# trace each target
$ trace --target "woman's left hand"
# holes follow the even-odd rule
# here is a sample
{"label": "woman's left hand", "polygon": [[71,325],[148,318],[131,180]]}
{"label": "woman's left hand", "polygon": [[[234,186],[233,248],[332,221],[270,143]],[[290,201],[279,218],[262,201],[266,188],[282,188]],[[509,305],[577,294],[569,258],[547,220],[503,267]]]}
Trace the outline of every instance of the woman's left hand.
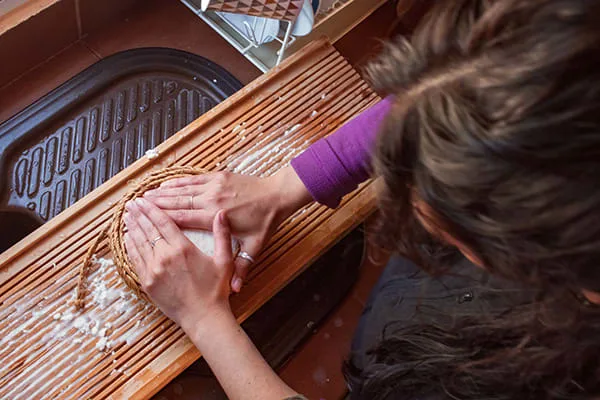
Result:
{"label": "woman's left hand", "polygon": [[206,359],[230,399],[259,400],[276,400],[290,397],[298,394],[283,382],[262,357],[236,320],[232,313],[228,299],[230,292],[230,282],[234,268],[229,225],[224,211],[218,211],[213,222],[213,231],[215,238],[215,257],[211,258],[201,252],[183,234],[174,222],[160,208],[141,198],[128,203],[125,221],[128,231],[125,236],[127,252],[136,269],[143,289],[163,312],[183,329]]}
{"label": "woman's left hand", "polygon": [[221,211],[216,214],[213,223],[213,230],[215,237],[215,254],[213,259],[205,255],[192,243],[185,236],[171,218],[155,205],[141,197],[128,203],[126,207],[125,223],[128,231],[125,235],[126,249],[139,277],[143,290],[164,313],[186,331],[186,324],[202,324],[206,318],[216,314],[231,313],[229,302],[230,282],[234,270],[230,231],[225,212]]}

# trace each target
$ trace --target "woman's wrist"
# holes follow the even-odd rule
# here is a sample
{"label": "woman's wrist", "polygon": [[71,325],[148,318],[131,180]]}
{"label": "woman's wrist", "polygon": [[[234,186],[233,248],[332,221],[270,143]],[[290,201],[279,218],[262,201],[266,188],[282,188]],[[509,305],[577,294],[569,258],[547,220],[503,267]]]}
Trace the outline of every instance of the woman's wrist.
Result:
{"label": "woman's wrist", "polygon": [[274,205],[276,209],[276,217],[278,224],[290,216],[299,209],[312,201],[312,196],[291,166],[287,166],[265,180],[269,190],[272,194]]}
{"label": "woman's wrist", "polygon": [[231,310],[228,303],[227,304],[210,310],[205,310],[201,313],[196,313],[180,317],[179,325],[182,329],[200,350],[202,351],[203,344],[215,334],[213,331],[216,327],[230,326],[228,327],[237,326],[237,321]]}

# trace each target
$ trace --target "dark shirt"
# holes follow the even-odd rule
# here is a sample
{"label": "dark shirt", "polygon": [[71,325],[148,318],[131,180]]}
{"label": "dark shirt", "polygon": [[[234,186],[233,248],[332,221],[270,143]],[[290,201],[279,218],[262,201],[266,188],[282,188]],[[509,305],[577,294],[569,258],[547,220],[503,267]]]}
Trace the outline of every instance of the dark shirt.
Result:
{"label": "dark shirt", "polygon": [[[503,312],[516,305],[532,301],[535,292],[509,281],[495,277],[464,259],[453,268],[452,273],[438,278],[431,277],[414,264],[406,259],[398,257],[392,259],[386,268],[372,292],[360,320],[352,345],[351,359],[354,365],[364,370],[372,361],[366,352],[378,344],[384,336],[392,334],[396,328],[412,324],[422,324],[433,323],[437,325],[450,326],[460,317]],[[414,400],[428,400],[447,399],[446,395],[431,394]]]}

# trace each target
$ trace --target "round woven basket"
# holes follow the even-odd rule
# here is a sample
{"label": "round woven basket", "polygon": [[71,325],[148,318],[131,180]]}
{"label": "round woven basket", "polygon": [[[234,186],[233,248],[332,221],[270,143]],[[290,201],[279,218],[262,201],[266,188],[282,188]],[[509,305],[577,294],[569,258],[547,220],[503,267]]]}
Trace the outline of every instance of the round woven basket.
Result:
{"label": "round woven basket", "polygon": [[147,191],[159,187],[161,183],[171,179],[202,174],[207,171],[190,167],[176,166],[153,172],[140,182],[134,189],[127,192],[119,202],[108,226],[100,232],[87,251],[80,268],[74,303],[77,308],[83,308],[85,304],[85,289],[87,276],[97,249],[102,240],[107,237],[109,246],[113,256],[113,261],[119,274],[127,286],[131,289],[140,297],[148,301],[151,301],[143,291],[134,267],[130,262],[127,254],[123,238],[125,226],[123,216],[127,202],[142,196]]}

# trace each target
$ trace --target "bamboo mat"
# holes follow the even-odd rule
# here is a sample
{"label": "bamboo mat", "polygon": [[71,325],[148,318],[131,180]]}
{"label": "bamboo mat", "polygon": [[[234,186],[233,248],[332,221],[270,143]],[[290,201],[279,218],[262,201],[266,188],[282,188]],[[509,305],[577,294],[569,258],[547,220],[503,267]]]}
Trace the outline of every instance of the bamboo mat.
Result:
{"label": "bamboo mat", "polygon": [[[78,267],[89,243],[110,218],[116,203],[127,189],[151,171],[173,165],[188,165],[214,170],[226,170],[260,176],[272,174],[317,140],[329,134],[379,99],[340,54],[324,39],[309,45],[278,67],[258,79],[160,145],[156,159],[142,158],[0,256],[0,399],[73,398],[146,398],[155,393],[201,355],[178,327],[151,306],[139,300],[124,286],[112,266],[106,243],[101,244],[96,263],[90,278],[90,290],[85,311],[77,312],[67,304],[73,295]],[[232,298],[233,309],[241,322],[248,317],[370,213],[374,207],[373,184],[367,183],[345,198],[341,206],[335,211],[316,204],[304,208],[282,224],[250,273],[248,283],[242,293]]]}

